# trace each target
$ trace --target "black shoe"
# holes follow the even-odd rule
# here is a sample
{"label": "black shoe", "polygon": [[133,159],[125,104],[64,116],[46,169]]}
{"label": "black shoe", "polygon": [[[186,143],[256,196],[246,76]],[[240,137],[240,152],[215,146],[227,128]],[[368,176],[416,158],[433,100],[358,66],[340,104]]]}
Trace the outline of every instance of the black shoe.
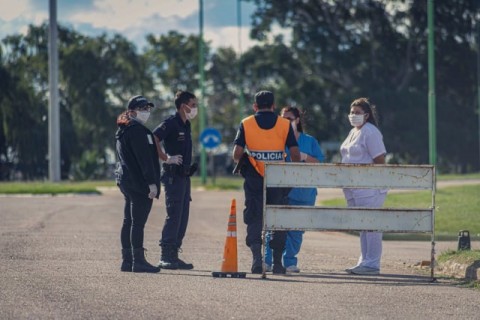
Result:
{"label": "black shoe", "polygon": [[145,261],[147,263],[140,263],[134,262],[132,268],[132,272],[139,273],[156,273],[160,272],[161,268],[157,266],[154,266]]}
{"label": "black shoe", "polygon": [[124,272],[132,272],[132,261],[133,259],[132,254],[132,250],[130,249],[122,249],[122,258],[121,271]]}
{"label": "black shoe", "polygon": [[123,260],[122,264],[121,265],[121,271],[124,272],[132,272],[132,262],[130,261]]}
{"label": "black shoe", "polygon": [[161,260],[157,266],[160,268],[164,269],[175,270],[179,268],[177,262],[164,259],[165,260]]}
{"label": "black shoe", "polygon": [[179,259],[177,259],[178,270],[179,269],[186,270],[190,270],[194,268],[193,264],[184,262],[183,260]]}
{"label": "black shoe", "polygon": [[272,273],[275,274],[286,274],[286,270],[280,263],[280,265],[278,264],[274,264],[272,269]]}
{"label": "black shoe", "polygon": [[178,265],[178,269],[186,270],[190,270],[194,268],[193,264],[184,262],[184,261],[179,258],[179,253],[183,251],[182,250],[179,246],[178,248],[176,245],[174,249],[172,249],[173,259],[177,264]]}
{"label": "black shoe", "polygon": [[275,274],[286,274],[286,270],[283,266],[282,262],[283,248],[281,250],[279,249],[273,249],[272,252],[273,260],[273,264],[272,273]]}
{"label": "black shoe", "polygon": [[164,269],[174,270],[178,269],[177,249],[175,244],[161,244],[161,257],[158,266]]}
{"label": "black shoe", "polygon": [[252,265],[251,272],[253,274],[261,274],[263,273],[263,269],[261,265]]}
{"label": "black shoe", "polygon": [[134,272],[143,273],[141,272],[148,273],[157,273],[160,271],[160,267],[152,265],[145,260],[145,252],[144,254],[145,249],[143,248],[136,248],[138,249],[133,249],[133,256],[132,271]]}
{"label": "black shoe", "polygon": [[263,274],[262,261],[261,244],[252,244],[250,247],[252,254],[252,262],[251,273],[254,274]]}

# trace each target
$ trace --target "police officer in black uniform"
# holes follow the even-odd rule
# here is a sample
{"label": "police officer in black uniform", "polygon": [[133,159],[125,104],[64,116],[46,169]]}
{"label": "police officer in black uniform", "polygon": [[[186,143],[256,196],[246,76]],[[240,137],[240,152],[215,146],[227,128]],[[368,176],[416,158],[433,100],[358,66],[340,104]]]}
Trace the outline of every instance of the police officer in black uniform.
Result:
{"label": "police officer in black uniform", "polygon": [[175,104],[177,112],[162,122],[153,132],[155,136],[159,157],[163,161],[161,181],[164,186],[167,215],[160,240],[161,254],[159,266],[166,269],[193,269],[193,264],[184,262],[178,256],[188,224],[191,195],[191,187],[190,176],[194,174],[197,168],[196,164],[192,164],[192,154],[191,121],[196,115],[198,110],[196,97],[192,93],[185,91],[178,91],[175,97]]}
{"label": "police officer in black uniform", "polygon": [[[245,153],[248,149],[246,138],[245,128],[243,120],[237,132],[234,142],[233,156],[234,162],[242,162],[240,172],[245,179],[244,184],[245,199],[244,220],[247,227],[246,245],[251,249],[253,258],[252,263],[251,272],[255,274],[262,274],[262,257],[261,250],[262,240],[261,235],[263,227],[263,178],[250,162]],[[274,139],[276,134],[273,130],[278,121],[283,120],[274,113],[274,96],[272,92],[268,91],[260,91],[255,96],[255,102],[253,106],[255,113],[254,118],[258,127],[262,129],[259,134],[263,134],[265,139]],[[269,244],[273,252],[273,273],[280,274],[284,274],[286,271],[282,264],[282,256],[286,240],[286,231],[277,231],[271,234],[273,235]],[[269,204],[275,204],[284,205],[288,203],[287,197],[291,188],[267,188],[266,201]],[[285,148],[289,148],[292,161],[300,161],[300,154],[294,133],[293,128],[289,125],[285,143]]]}
{"label": "police officer in black uniform", "polygon": [[150,265],[145,259],[143,244],[144,238],[144,227],[147,221],[152,205],[153,199],[159,197],[160,191],[160,168],[157,151],[152,132],[144,126],[154,105],[142,96],[134,96],[129,100],[126,111],[117,117],[116,150],[119,161],[117,165],[116,175],[117,183],[125,198],[124,217],[121,233],[122,254],[123,260],[120,271],[147,272],[155,273],[160,271],[159,267]]}

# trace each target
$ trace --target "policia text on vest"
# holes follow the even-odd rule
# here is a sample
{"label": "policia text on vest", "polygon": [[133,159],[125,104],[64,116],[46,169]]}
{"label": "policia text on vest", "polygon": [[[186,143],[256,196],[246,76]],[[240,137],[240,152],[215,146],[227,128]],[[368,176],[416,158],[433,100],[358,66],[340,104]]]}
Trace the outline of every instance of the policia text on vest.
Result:
{"label": "policia text on vest", "polygon": [[248,153],[250,154],[249,155],[253,157],[257,160],[264,161],[279,161],[284,160],[283,153],[284,152],[274,151],[252,151]]}

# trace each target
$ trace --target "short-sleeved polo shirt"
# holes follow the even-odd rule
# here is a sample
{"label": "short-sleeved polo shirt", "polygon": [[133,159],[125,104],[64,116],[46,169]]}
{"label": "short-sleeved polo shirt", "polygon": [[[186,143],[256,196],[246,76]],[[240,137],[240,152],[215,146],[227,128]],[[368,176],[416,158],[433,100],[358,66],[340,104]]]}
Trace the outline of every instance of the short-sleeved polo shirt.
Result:
{"label": "short-sleeved polo shirt", "polygon": [[159,139],[166,153],[171,156],[176,155],[182,155],[183,159],[183,166],[189,166],[192,162],[192,148],[191,125],[189,121],[184,122],[178,112],[176,114],[169,117],[161,123],[153,130],[153,134]]}

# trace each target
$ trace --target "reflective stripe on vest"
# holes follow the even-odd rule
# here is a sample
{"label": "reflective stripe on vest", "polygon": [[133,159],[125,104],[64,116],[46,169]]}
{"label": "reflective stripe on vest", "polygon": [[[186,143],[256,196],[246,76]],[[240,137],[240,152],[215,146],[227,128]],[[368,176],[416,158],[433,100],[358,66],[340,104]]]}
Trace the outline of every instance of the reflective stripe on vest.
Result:
{"label": "reflective stripe on vest", "polygon": [[249,160],[252,165],[261,176],[264,176],[264,162],[269,161],[284,161],[284,154],[285,146],[290,126],[290,121],[281,117],[278,117],[274,127],[270,129],[263,129],[259,127],[253,115],[243,119],[243,124],[245,136],[246,146],[249,152]]}

